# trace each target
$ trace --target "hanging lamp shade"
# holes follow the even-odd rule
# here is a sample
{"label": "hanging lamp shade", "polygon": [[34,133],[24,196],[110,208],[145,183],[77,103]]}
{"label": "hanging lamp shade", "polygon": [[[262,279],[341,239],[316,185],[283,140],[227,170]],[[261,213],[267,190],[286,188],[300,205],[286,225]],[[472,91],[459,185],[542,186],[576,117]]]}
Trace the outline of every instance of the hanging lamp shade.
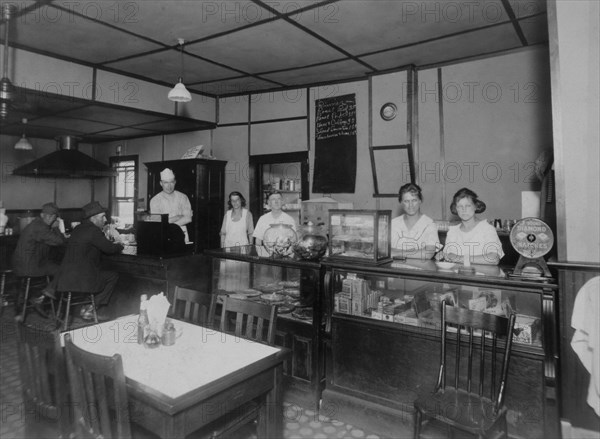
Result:
{"label": "hanging lamp shade", "polygon": [[29,151],[33,149],[33,145],[30,143],[25,134],[23,134],[21,138],[21,139],[18,140],[14,146],[15,151],[16,150],[20,150]]}
{"label": "hanging lamp shade", "polygon": [[192,99],[190,92],[186,88],[182,81],[181,76],[178,83],[174,87],[168,94],[168,99],[175,102],[190,102]]}
{"label": "hanging lamp shade", "polygon": [[[174,87],[168,94],[168,99],[175,102],[189,102],[193,99],[191,95],[184,85],[182,80],[182,76],[180,76],[177,83]],[[180,47],[181,53],[181,75],[183,75],[184,68],[183,65],[183,46],[185,42],[183,38],[179,38],[178,43]]]}

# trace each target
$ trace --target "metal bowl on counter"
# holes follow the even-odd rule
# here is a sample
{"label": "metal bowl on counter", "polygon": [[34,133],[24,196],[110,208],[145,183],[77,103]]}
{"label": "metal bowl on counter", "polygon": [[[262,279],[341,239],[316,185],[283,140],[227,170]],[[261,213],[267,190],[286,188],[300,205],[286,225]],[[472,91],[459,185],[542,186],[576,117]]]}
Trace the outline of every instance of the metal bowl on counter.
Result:
{"label": "metal bowl on counter", "polygon": [[292,251],[299,258],[307,260],[314,260],[319,259],[326,254],[328,241],[326,236],[320,227],[310,224],[298,228],[300,237],[298,241],[292,245]]}

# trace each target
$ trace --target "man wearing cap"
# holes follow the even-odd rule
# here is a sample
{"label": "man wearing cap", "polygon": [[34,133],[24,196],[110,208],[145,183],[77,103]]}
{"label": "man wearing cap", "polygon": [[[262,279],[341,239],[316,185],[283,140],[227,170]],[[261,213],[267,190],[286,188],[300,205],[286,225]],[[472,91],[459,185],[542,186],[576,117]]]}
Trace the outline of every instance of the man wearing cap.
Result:
{"label": "man wearing cap", "polygon": [[[56,289],[63,292],[94,293],[96,306],[98,308],[108,305],[118,279],[118,274],[114,272],[101,270],[101,254],[118,254],[125,248],[119,243],[115,244],[107,239],[102,230],[106,222],[106,208],[102,207],[99,202],[95,201],[85,205],[83,209],[84,220],[71,233],[63,260],[56,278]],[[81,317],[87,321],[93,318],[91,305],[81,308]],[[108,318],[99,311],[98,318],[104,320]]]}
{"label": "man wearing cap", "polygon": [[[13,257],[13,270],[17,277],[34,277],[55,276],[60,266],[50,258],[51,247],[57,247],[65,244],[65,238],[59,230],[60,219],[58,206],[54,203],[47,203],[42,206],[40,216],[34,220],[21,231]],[[45,312],[40,308],[45,296],[40,295],[31,300],[38,312],[45,316]],[[52,287],[47,285],[46,289],[51,295]]]}
{"label": "man wearing cap", "polygon": [[161,179],[160,184],[163,190],[152,198],[150,202],[150,212],[153,214],[169,214],[169,223],[173,223],[179,225],[184,233],[185,237],[185,242],[189,244],[189,237],[186,225],[191,222],[193,213],[189,199],[185,194],[175,190],[175,176],[171,169],[165,168],[160,174]]}

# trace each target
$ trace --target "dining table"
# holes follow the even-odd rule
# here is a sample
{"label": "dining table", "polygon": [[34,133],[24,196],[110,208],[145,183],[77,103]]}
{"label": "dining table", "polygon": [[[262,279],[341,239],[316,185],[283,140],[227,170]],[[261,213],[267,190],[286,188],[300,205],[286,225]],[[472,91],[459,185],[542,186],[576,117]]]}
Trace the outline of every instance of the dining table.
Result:
{"label": "dining table", "polygon": [[106,356],[121,355],[127,386],[131,421],[165,439],[181,438],[230,413],[234,414],[250,401],[258,399],[260,403],[256,435],[260,438],[283,438],[282,378],[283,364],[289,354],[287,349],[254,342],[210,328],[196,325],[173,319],[176,336],[175,343],[171,345],[159,345],[153,348],[138,343],[137,315],[128,315],[113,320],[68,331],[75,345],[89,352]]}

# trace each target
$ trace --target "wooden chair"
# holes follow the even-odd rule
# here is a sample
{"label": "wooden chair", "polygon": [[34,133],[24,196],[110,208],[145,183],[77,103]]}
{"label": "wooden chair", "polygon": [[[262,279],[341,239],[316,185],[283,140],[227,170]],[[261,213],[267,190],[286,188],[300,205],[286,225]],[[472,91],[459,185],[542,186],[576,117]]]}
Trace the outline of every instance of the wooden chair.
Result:
{"label": "wooden chair", "polygon": [[[273,345],[275,340],[275,325],[277,317],[277,307],[275,306],[249,300],[241,300],[225,296],[223,300],[221,315],[220,330],[223,332],[232,332],[237,336],[247,339]],[[230,323],[229,316],[232,314],[236,315],[233,319],[235,325],[234,330],[230,330]]]}
{"label": "wooden chair", "polygon": [[176,285],[174,294],[173,317],[194,324],[208,327],[212,327],[214,323],[214,318],[216,303],[216,295],[209,293],[177,286]]}
{"label": "wooden chair", "polygon": [[[503,405],[512,343],[515,314],[508,318],[480,312],[449,306],[443,301],[441,305],[442,314],[441,351],[438,379],[433,393],[419,397],[415,402],[414,437],[420,438],[421,421],[423,417],[433,418],[447,425],[476,435],[480,438],[503,435],[507,438],[506,407]],[[450,382],[446,380],[446,374],[450,374]],[[502,344],[498,343],[499,338],[504,338]],[[450,346],[454,347],[452,354]]]}
{"label": "wooden chair", "polygon": [[66,333],[65,338],[65,344],[68,376],[73,406],[73,430],[76,438],[112,439],[110,438],[128,439],[132,437],[130,423],[127,391],[121,356],[117,354],[109,357],[91,353],[81,349],[73,344],[70,334]]}
{"label": "wooden chair", "polygon": [[[69,413],[66,370],[64,358],[58,331],[50,330],[39,325],[33,326],[25,323],[22,316],[18,315],[15,320],[18,344],[17,345],[23,400],[26,414],[33,417],[35,421],[39,421],[40,417],[53,421],[58,425],[59,437],[65,438],[69,437]],[[54,425],[53,431],[57,430]]]}
{"label": "wooden chair", "polygon": [[[233,333],[237,336],[259,342],[274,345],[275,337],[275,328],[277,316],[277,306],[246,300],[235,299],[225,296],[223,300],[220,324],[220,331],[225,332],[232,332],[228,327],[233,323]],[[254,422],[258,419],[260,407],[264,402],[260,398],[250,401],[236,410],[234,415],[228,415],[216,421],[216,426],[212,427],[211,438],[216,439],[222,438],[239,437],[235,433],[248,424]],[[232,313],[234,317],[230,320]]]}

